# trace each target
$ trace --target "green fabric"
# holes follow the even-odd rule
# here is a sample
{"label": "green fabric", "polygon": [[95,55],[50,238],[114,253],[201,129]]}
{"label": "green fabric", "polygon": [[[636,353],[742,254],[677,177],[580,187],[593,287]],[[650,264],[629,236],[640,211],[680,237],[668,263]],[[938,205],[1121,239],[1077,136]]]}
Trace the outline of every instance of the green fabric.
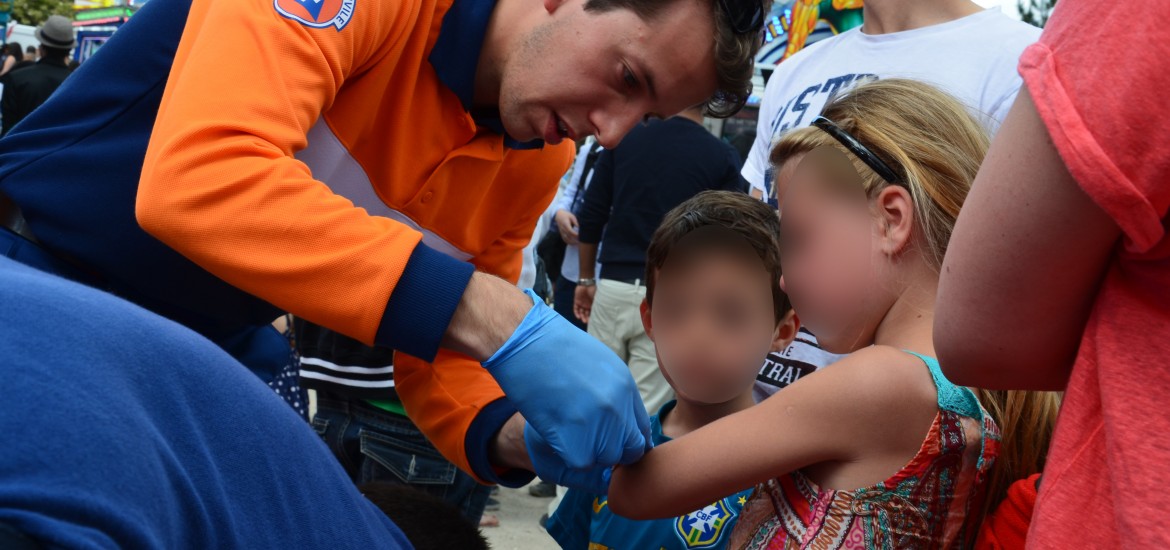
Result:
{"label": "green fabric", "polygon": [[407,415],[401,402],[397,400],[367,400],[367,403],[380,409],[406,417]]}

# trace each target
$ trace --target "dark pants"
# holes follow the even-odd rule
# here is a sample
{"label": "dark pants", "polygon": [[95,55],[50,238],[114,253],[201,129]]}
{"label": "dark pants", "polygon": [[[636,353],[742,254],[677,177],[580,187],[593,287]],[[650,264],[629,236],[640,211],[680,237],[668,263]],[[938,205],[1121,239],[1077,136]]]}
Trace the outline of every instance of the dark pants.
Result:
{"label": "dark pants", "polygon": [[554,310],[582,330],[587,330],[587,325],[575,316],[573,311],[575,290],[577,286],[576,282],[569,280],[562,276],[560,276],[555,284],[554,299]]}
{"label": "dark pants", "polygon": [[430,494],[455,506],[474,524],[478,525],[492,487],[480,484],[445,459],[410,420],[357,399],[349,399],[324,392],[318,392],[317,409],[312,421],[313,428],[323,439],[355,483],[359,486],[372,481],[385,481],[403,484]]}

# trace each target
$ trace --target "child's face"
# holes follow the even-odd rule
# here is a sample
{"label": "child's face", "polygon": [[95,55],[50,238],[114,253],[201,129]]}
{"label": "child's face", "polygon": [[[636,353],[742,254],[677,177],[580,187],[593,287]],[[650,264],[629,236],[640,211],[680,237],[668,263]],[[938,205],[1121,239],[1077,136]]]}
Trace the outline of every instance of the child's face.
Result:
{"label": "child's face", "polygon": [[804,156],[804,153],[799,153],[794,155],[787,161],[775,170],[775,178],[773,184],[773,193],[779,209],[783,209],[783,200],[787,190],[787,186],[790,181],[794,171]]}
{"label": "child's face", "polygon": [[854,171],[852,181],[842,169],[854,170],[848,166],[825,166],[812,162],[802,162],[797,167],[786,166],[776,172],[788,175],[783,199],[781,245],[783,284],[803,325],[811,330],[825,349],[838,353],[847,353],[868,345],[891,299],[882,282],[885,274],[883,254],[877,245],[879,221],[874,216],[860,180]]}
{"label": "child's face", "polygon": [[683,262],[668,262],[657,274],[652,309],[643,304],[643,321],[656,346],[661,370],[680,398],[699,403],[712,404],[730,401],[750,390],[763,360],[776,343],[779,333],[774,313],[771,276],[757,257],[754,262],[742,256],[707,250]]}

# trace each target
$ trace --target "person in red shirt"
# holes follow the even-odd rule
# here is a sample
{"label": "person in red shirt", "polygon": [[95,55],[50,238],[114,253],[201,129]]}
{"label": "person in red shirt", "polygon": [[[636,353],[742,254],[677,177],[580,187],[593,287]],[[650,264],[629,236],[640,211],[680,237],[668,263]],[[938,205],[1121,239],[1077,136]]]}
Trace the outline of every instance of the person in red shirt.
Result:
{"label": "person in red shirt", "polygon": [[1165,176],[1170,170],[1170,112],[1165,108],[1164,91],[1170,84],[1170,2],[1143,3],[1141,10],[1101,9],[1102,4],[1085,0],[1060,1],[1039,42],[1026,50],[1018,66],[1026,85],[991,147],[957,223],[942,271],[934,336],[943,371],[955,383],[998,389],[1066,390],[1028,536],[1030,548],[1163,548],[1170,545],[1170,523],[1165,520],[1163,491],[1170,483],[1170,415],[1165,412],[1170,390],[1170,239],[1167,232],[1170,189]]}

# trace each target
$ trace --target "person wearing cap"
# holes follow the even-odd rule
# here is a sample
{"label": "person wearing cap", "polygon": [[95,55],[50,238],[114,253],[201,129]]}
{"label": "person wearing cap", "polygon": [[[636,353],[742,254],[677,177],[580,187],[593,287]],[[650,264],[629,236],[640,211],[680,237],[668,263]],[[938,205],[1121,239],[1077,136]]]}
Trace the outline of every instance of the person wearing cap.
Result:
{"label": "person wearing cap", "polygon": [[[115,293],[198,331],[232,354],[295,407],[304,403],[286,341],[268,324],[285,311],[363,342],[394,349],[393,385],[410,418],[448,459],[481,481],[521,485],[532,478],[532,468],[551,481],[640,458],[649,443],[649,421],[629,372],[613,353],[517,287],[523,248],[572,159],[572,140],[592,134],[609,147],[649,115],[669,115],[703,102],[712,115],[730,116],[746,101],[765,8],[762,0],[403,0],[150,0],[60,90],[0,143],[0,221],[0,252]],[[365,389],[391,387],[377,378],[357,381]]]}
{"label": "person wearing cap", "polygon": [[71,21],[64,16],[52,15],[34,34],[41,43],[39,50],[39,60],[33,65],[16,69],[3,76],[3,95],[0,99],[0,117],[2,117],[2,129],[0,135],[7,134],[13,127],[52,95],[70,73],[67,59],[75,43]]}

